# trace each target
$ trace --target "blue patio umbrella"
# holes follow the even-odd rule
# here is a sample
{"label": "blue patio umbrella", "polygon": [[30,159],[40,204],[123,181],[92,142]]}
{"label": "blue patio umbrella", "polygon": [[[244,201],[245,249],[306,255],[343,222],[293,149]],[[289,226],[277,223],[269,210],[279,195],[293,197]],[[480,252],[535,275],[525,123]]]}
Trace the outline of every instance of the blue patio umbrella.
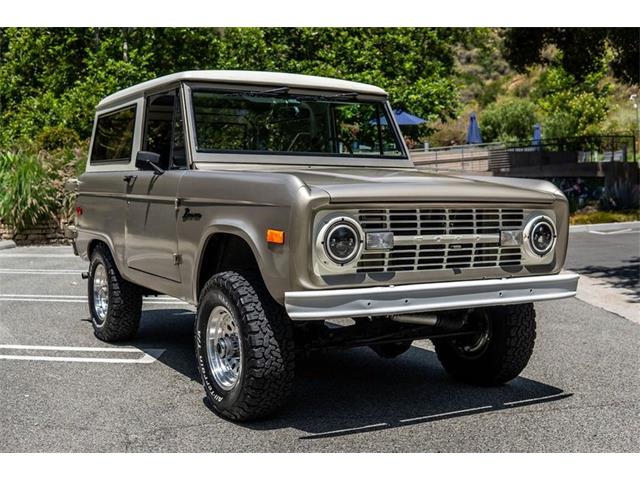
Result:
{"label": "blue patio umbrella", "polygon": [[[426,122],[425,120],[420,118],[400,109],[394,109],[393,112],[397,122],[400,125],[418,125]],[[386,117],[380,117],[380,125],[387,125]],[[377,121],[374,117],[369,123],[374,125]]]}
{"label": "blue patio umbrella", "polygon": [[533,145],[540,145],[540,144],[542,140],[542,129],[540,124],[536,123],[534,126],[532,142]]}
{"label": "blue patio umbrella", "polygon": [[478,144],[482,143],[482,138],[480,129],[475,112],[470,114],[469,125],[467,135],[467,144]]}

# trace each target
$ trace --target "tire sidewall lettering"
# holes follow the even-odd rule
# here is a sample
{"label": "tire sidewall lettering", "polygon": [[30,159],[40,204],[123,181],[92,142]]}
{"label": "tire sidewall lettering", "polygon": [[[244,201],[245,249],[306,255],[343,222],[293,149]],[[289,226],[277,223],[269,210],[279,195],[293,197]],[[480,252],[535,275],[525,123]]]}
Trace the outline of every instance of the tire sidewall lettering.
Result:
{"label": "tire sidewall lettering", "polygon": [[244,328],[237,309],[233,302],[226,293],[219,289],[215,289],[208,292],[201,300],[202,304],[198,311],[196,324],[195,339],[197,362],[205,390],[209,398],[219,404],[233,403],[242,391],[244,376],[246,372],[246,354],[242,358],[242,372],[237,385],[232,389],[227,391],[218,387],[211,374],[207,354],[206,344],[204,346],[204,338],[206,338],[206,331],[208,318],[213,308],[220,305],[226,307],[234,316],[239,328],[244,349],[249,348],[244,338]]}

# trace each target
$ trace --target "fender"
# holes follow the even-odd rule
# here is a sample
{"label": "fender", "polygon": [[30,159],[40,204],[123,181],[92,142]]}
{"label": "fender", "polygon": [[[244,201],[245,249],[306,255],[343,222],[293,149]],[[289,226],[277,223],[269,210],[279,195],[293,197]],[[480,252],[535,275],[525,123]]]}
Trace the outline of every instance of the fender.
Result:
{"label": "fender", "polygon": [[89,255],[89,245],[95,241],[100,241],[107,245],[119,271],[121,271],[122,262],[120,258],[115,254],[116,250],[111,237],[104,233],[85,229],[81,227],[77,227],[77,235],[76,244],[79,256],[84,260],[90,260]]}
{"label": "fender", "polygon": [[[286,287],[282,284],[286,277],[280,276],[277,272],[282,270],[282,262],[288,260],[272,250],[265,247],[259,248],[259,242],[266,243],[264,235],[254,229],[255,225],[240,222],[236,219],[224,218],[208,226],[203,232],[196,250],[194,265],[191,275],[191,289],[189,293],[193,304],[197,303],[198,294],[199,276],[202,265],[203,255],[209,242],[213,235],[222,233],[234,235],[244,240],[251,250],[253,254],[264,282],[272,297],[278,301],[283,303]],[[280,258],[273,258],[277,254]]]}

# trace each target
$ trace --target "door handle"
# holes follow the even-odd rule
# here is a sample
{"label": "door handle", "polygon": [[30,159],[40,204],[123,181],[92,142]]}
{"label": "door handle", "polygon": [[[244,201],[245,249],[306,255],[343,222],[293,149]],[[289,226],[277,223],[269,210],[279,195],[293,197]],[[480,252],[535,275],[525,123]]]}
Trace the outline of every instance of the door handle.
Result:
{"label": "door handle", "polygon": [[127,183],[128,184],[130,184],[133,179],[134,181],[137,177],[137,175],[129,174],[123,176],[123,181]]}

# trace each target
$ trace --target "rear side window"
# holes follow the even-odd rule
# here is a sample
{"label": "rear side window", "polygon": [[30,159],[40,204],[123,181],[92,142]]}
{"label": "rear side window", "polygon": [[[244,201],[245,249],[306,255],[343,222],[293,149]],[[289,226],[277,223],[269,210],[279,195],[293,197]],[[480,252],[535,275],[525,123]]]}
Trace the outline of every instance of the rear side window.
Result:
{"label": "rear side window", "polygon": [[90,163],[111,162],[119,162],[128,163],[131,159],[136,113],[136,105],[119,110],[98,117],[94,141],[91,156]]}

